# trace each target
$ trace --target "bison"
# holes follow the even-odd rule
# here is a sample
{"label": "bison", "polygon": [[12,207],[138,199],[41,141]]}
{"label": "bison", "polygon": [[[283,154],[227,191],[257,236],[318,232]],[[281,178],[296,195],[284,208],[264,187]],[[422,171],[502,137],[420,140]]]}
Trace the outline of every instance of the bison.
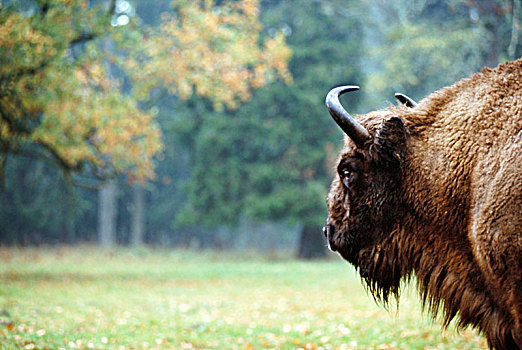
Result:
{"label": "bison", "polygon": [[415,277],[422,304],[434,317],[441,311],[444,328],[457,316],[459,327],[472,326],[484,334],[491,349],[521,349],[522,342],[522,59],[505,63],[493,69],[485,68],[479,73],[433,93],[417,103],[401,94],[395,96],[404,104],[359,116],[357,121],[340,105],[339,96],[345,92],[357,90],[358,86],[343,86],[332,89],[325,98],[328,111],[345,134],[344,144],[327,199],[328,217],[323,230],[330,249],[355,266],[367,288],[378,301],[387,303],[391,297],[399,298],[401,281]]}

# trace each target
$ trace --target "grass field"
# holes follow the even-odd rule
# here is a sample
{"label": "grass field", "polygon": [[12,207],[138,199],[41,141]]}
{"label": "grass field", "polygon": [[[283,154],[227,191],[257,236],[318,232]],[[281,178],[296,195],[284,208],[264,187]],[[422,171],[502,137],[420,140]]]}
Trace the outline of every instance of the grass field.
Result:
{"label": "grass field", "polygon": [[399,312],[394,305],[389,312],[376,305],[364,290],[352,267],[336,258],[324,261],[304,262],[281,258],[265,258],[255,255],[235,255],[210,252],[131,250],[104,251],[90,247],[49,249],[0,249],[0,349],[300,349],[485,349],[485,341],[472,330],[457,332],[452,328],[442,333],[438,324],[421,314],[419,303],[412,288],[406,291],[401,299]]}

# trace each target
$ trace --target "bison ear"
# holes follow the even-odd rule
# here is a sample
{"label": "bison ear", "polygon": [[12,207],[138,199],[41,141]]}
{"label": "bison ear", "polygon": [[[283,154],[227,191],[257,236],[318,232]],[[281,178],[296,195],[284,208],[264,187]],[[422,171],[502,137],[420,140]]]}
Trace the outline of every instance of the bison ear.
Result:
{"label": "bison ear", "polygon": [[406,132],[403,120],[397,116],[391,116],[384,121],[379,129],[377,130],[373,145],[374,151],[374,158],[380,165],[388,167],[393,166],[399,166],[404,158],[404,154],[406,139]]}

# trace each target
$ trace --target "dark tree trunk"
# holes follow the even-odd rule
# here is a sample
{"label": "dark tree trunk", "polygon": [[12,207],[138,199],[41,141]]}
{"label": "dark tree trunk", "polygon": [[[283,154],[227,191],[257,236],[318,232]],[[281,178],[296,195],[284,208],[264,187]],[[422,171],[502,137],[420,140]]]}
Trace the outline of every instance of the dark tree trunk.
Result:
{"label": "dark tree trunk", "polygon": [[75,228],[74,213],[75,215],[75,202],[71,194],[64,190],[61,202],[60,204],[63,217],[61,228],[62,230],[61,238],[61,242],[70,245],[76,243]]}
{"label": "dark tree trunk", "polygon": [[66,215],[62,223],[62,236],[61,243],[66,243],[64,244],[72,245],[74,244],[76,240],[74,228],[74,222],[72,218],[73,213],[73,209],[66,209]]}
{"label": "dark tree trunk", "polygon": [[107,180],[101,187],[99,191],[98,218],[98,238],[99,244],[103,247],[113,247],[116,243],[117,203],[116,201],[117,191],[116,181],[114,179],[110,180]]}
{"label": "dark tree trunk", "polygon": [[322,232],[321,228],[318,226],[307,226],[303,226],[299,240],[299,243],[297,257],[300,259],[311,259],[322,258],[326,256],[327,250],[327,243]]}
{"label": "dark tree trunk", "polygon": [[132,210],[131,233],[131,238],[130,242],[132,246],[139,246],[143,244],[145,231],[145,191],[145,187],[138,185],[133,188],[133,203]]}
{"label": "dark tree trunk", "polygon": [[485,28],[490,34],[488,37],[492,38],[488,42],[489,48],[484,55],[484,64],[488,67],[493,68],[498,65],[501,48],[504,44],[498,39],[504,36],[502,36],[499,24],[503,21],[504,16],[506,16],[505,10],[502,7],[496,0],[488,0],[486,1],[476,2],[481,18],[485,18]]}

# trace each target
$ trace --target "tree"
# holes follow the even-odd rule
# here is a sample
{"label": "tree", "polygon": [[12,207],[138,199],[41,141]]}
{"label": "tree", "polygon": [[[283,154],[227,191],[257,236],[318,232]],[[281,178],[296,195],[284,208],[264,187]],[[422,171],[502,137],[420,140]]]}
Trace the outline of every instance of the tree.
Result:
{"label": "tree", "polygon": [[[4,173],[7,158],[13,155],[28,155],[45,161],[64,170],[66,175],[89,171],[97,176],[110,177],[118,173],[126,174],[131,182],[154,178],[154,157],[162,151],[161,133],[153,111],[158,109],[153,96],[158,91],[166,91],[186,100],[194,93],[211,101],[216,108],[234,108],[250,97],[252,91],[281,76],[290,81],[286,66],[289,51],[281,34],[264,41],[259,40],[258,4],[256,0],[228,1],[217,4],[212,1],[175,1],[172,14],[164,14],[159,26],[143,25],[130,21],[125,11],[126,1],[98,1],[93,4],[85,0],[14,1],[0,8],[0,175]],[[105,50],[108,44],[114,49]]]}
{"label": "tree", "polygon": [[[279,77],[286,82],[292,81],[286,65],[290,52],[281,33],[261,40],[258,34],[262,28],[258,18],[258,1],[247,0],[235,2],[223,2],[218,6],[212,1],[181,1],[173,2],[173,12],[163,12],[158,26],[148,27],[138,36],[134,33],[121,42],[125,44],[122,48],[129,53],[123,62],[131,74],[134,94],[144,100],[148,100],[147,104],[158,110],[156,103],[165,98],[164,91],[175,95],[183,101],[187,101],[191,96],[205,97],[211,106],[211,110],[235,109],[250,98],[253,90],[261,87]],[[197,127],[199,118],[198,113],[191,113],[189,123]],[[176,122],[181,118],[175,115],[169,117]],[[164,120],[165,125],[172,124],[172,121]],[[184,148],[178,143],[176,147]]]}
{"label": "tree", "polygon": [[259,33],[262,27],[258,19],[258,0],[224,1],[219,6],[213,1],[189,1],[184,0],[172,2],[173,9],[172,13],[164,12],[159,27],[150,28],[137,35],[133,34],[124,41],[130,55],[124,62],[131,75],[136,95],[143,100],[148,99],[151,89],[162,86],[185,101],[194,93],[199,96],[208,98],[217,110],[225,106],[235,110],[241,102],[247,101],[251,97],[253,89],[260,88],[280,76],[287,82],[291,80],[287,67],[287,63],[290,53],[281,32],[270,38],[265,38],[261,47]]}
{"label": "tree", "polygon": [[153,156],[161,150],[160,130],[151,115],[140,110],[136,100],[121,91],[118,81],[108,78],[104,61],[108,58],[99,45],[100,40],[116,40],[116,34],[122,30],[109,24],[116,10],[116,0],[107,1],[91,7],[87,0],[50,0],[46,1],[14,1],[1,8],[0,15],[1,32],[0,39],[0,173],[3,173],[7,156],[19,154],[28,155],[50,162],[68,172],[91,168],[95,174],[102,168],[108,168],[115,172],[125,172],[137,178],[151,178],[153,174]]}
{"label": "tree", "polygon": [[116,232],[117,228],[116,224],[117,212],[117,187],[115,179],[110,179],[103,182],[99,191],[98,214],[99,215],[98,222],[98,238],[99,244],[103,247],[113,247],[116,243]]}
{"label": "tree", "polygon": [[485,1],[467,1],[463,0],[418,2],[409,0],[403,0],[394,2],[376,1],[366,1],[367,12],[372,14],[365,23],[366,38],[368,46],[372,47],[366,68],[367,78],[367,104],[374,108],[383,106],[382,101],[389,100],[394,92],[404,92],[419,100],[431,92],[468,76],[485,66],[494,67],[500,62],[519,57],[522,49],[518,42],[520,10],[520,1],[493,0]]}
{"label": "tree", "polygon": [[93,206],[88,192],[79,188],[68,186],[60,169],[30,157],[15,157],[8,162],[5,167],[6,187],[0,197],[0,244],[16,244],[25,245],[65,243],[70,244],[89,239],[89,232],[95,232],[96,228],[89,225],[91,220],[89,216]]}
{"label": "tree", "polygon": [[355,13],[350,11],[351,2],[331,0],[311,3],[301,7],[287,1],[265,1],[262,16],[267,29],[265,36],[281,30],[285,33],[293,55],[289,65],[293,80],[291,85],[276,83],[259,90],[240,110],[215,113],[205,111],[198,115],[202,122],[188,132],[194,136],[194,151],[191,177],[188,183],[188,203],[181,217],[188,223],[237,224],[243,216],[257,221],[282,220],[301,223],[303,228],[297,255],[305,259],[324,255],[326,246],[321,230],[326,214],[324,200],[330,176],[329,167],[325,161],[334,149],[332,141],[341,140],[341,135],[324,110],[324,96],[331,87],[337,84],[358,80],[360,24]]}
{"label": "tree", "polygon": [[130,241],[131,245],[136,246],[142,245],[144,242],[145,229],[146,225],[145,220],[145,188],[139,185],[134,187],[133,192],[132,211],[132,215],[131,234]]}
{"label": "tree", "polygon": [[[265,41],[263,48],[258,45],[259,22],[257,0],[230,2],[217,6],[211,1],[175,1],[175,15],[165,15],[159,28],[148,28],[142,31],[110,25],[111,17],[118,14],[115,0],[91,7],[86,0],[53,0],[31,2],[33,15],[23,13],[25,2],[14,2],[3,8],[0,14],[2,33],[0,40],[0,60],[1,166],[9,154],[30,154],[50,161],[66,170],[81,170],[86,162],[95,167],[110,167],[144,179],[153,177],[153,156],[161,150],[160,132],[151,115],[140,110],[137,100],[148,100],[150,89],[163,86],[172,93],[186,99],[195,91],[198,95],[210,98],[219,108],[224,104],[233,108],[250,97],[251,89],[262,86],[279,74],[289,79],[286,69],[286,60],[289,54],[281,35]],[[105,60],[109,60],[131,78],[134,86],[132,95],[123,93],[119,81],[108,78]],[[106,52],[99,44],[100,40],[113,42],[127,54]]]}

